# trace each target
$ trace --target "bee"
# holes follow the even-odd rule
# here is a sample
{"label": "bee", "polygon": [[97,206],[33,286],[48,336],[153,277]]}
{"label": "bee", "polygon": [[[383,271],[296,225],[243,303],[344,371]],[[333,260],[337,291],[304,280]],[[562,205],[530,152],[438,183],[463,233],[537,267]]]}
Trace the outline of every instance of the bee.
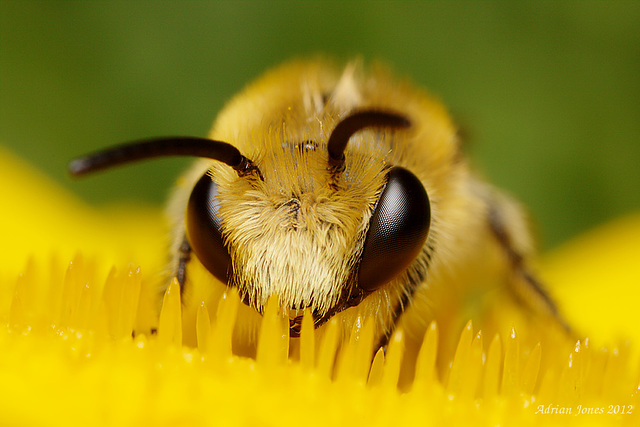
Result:
{"label": "bee", "polygon": [[428,94],[376,64],[366,70],[358,60],[341,67],[321,58],[288,63],[266,74],[230,101],[219,115],[208,138],[192,137],[153,138],[117,146],[73,160],[69,167],[71,174],[78,176],[130,162],[161,156],[192,156],[200,158],[182,178],[168,205],[173,222],[169,274],[178,279],[183,297],[198,287],[197,278],[206,277],[212,287],[237,289],[249,316],[262,313],[269,297],[275,294],[288,312],[291,338],[299,335],[304,309],[310,310],[317,330],[334,318],[346,335],[361,318],[374,322],[377,347],[384,347],[399,323],[406,329],[419,329],[477,288],[490,283],[505,287],[540,312],[547,313],[564,325],[557,308],[533,272],[534,245],[524,211],[516,202],[474,174],[463,152],[457,128],[443,106]]}

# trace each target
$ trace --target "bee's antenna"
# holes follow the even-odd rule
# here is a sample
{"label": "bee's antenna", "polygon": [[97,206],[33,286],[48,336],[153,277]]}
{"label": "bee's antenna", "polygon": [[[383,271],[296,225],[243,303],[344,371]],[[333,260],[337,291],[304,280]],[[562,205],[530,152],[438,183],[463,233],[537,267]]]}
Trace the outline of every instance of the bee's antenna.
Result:
{"label": "bee's antenna", "polygon": [[262,176],[256,165],[250,160],[245,157],[233,146],[225,142],[196,137],[163,137],[127,143],[92,153],[74,160],[70,163],[68,168],[70,173],[75,176],[81,176],[119,165],[157,157],[176,156],[191,156],[208,158],[220,161],[232,167],[241,177],[255,172],[262,180]]}
{"label": "bee's antenna", "polygon": [[361,130],[370,127],[378,127],[405,128],[410,126],[409,120],[405,117],[394,113],[371,110],[366,110],[351,114],[337,124],[330,136],[328,141],[329,161],[329,166],[332,171],[340,172],[344,167],[344,151],[351,136]]}

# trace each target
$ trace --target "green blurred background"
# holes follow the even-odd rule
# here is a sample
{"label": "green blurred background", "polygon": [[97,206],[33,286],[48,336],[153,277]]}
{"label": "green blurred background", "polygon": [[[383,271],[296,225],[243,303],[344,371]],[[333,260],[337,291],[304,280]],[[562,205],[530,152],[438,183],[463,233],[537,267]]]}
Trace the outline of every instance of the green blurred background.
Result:
{"label": "green blurred background", "polygon": [[125,199],[160,204],[188,159],[164,159],[115,170],[80,181],[70,181],[65,170],[69,158],[93,149],[143,137],[182,134],[204,136],[226,100],[266,69],[292,57],[324,52],[345,60],[356,54],[383,60],[443,100],[469,134],[470,153],[481,173],[529,205],[545,248],[549,248],[599,223],[640,208],[640,2],[445,2],[281,1],[259,2],[221,1],[58,1],[0,1],[0,142],[94,205]]}

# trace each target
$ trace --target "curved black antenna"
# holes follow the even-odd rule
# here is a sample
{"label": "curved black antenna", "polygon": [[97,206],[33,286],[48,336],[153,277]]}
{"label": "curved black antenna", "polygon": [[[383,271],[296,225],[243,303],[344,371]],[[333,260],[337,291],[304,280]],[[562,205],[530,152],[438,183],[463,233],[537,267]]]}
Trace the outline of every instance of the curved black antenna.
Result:
{"label": "curved black antenna", "polygon": [[250,173],[256,173],[262,179],[259,169],[248,159],[241,154],[237,148],[225,142],[196,137],[162,137],[128,143],[101,150],[73,160],[68,167],[70,173],[75,176],[81,176],[119,165],[157,157],[176,156],[191,156],[208,158],[220,161],[230,166],[237,171],[239,176],[244,176]]}
{"label": "curved black antenna", "polygon": [[361,130],[370,127],[378,127],[405,128],[410,126],[409,120],[405,117],[394,113],[374,110],[366,110],[351,114],[337,124],[331,134],[328,142],[329,162],[331,169],[338,171],[344,167],[344,151],[351,136]]}

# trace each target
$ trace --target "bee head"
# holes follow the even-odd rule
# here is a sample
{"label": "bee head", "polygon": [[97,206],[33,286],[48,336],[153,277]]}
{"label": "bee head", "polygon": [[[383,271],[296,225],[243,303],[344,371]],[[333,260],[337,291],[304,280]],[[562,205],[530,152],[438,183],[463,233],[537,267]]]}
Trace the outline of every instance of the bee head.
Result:
{"label": "bee head", "polygon": [[[270,295],[278,294],[282,304],[295,311],[311,306],[317,327],[339,311],[360,303],[365,297],[401,275],[419,256],[427,239],[430,223],[429,198],[420,180],[410,170],[397,166],[386,166],[371,180],[359,175],[357,165],[366,165],[366,157],[355,163],[345,157],[345,150],[353,134],[367,128],[397,129],[409,127],[408,119],[393,113],[367,110],[354,113],[339,121],[331,133],[325,147],[316,141],[301,141],[291,167],[283,167],[282,157],[292,148],[283,146],[283,152],[255,162],[245,157],[233,146],[225,142],[189,137],[152,139],[118,146],[72,161],[70,168],[72,175],[82,175],[116,165],[153,157],[177,155],[211,158],[221,162],[198,179],[189,198],[185,214],[186,238],[195,257],[218,280],[238,288],[246,303],[261,311]],[[322,161],[321,173],[310,173],[303,158],[316,165]],[[340,179],[346,174],[350,175],[348,180]]]}

